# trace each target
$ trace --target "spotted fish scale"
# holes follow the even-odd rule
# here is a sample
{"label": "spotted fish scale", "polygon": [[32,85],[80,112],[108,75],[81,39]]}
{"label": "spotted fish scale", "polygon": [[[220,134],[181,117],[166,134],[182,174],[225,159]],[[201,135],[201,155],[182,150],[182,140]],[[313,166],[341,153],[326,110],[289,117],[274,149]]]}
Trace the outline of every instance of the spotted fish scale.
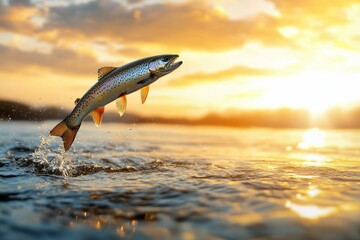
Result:
{"label": "spotted fish scale", "polygon": [[168,54],[166,55],[160,55],[141,59],[117,68],[113,67],[105,67],[98,70],[99,77],[98,82],[87,91],[82,98],[76,100],[76,105],[71,113],[50,132],[51,135],[59,136],[63,138],[65,150],[69,149],[83,120],[87,115],[91,114],[96,124],[100,125],[104,110],[104,106],[116,99],[119,113],[122,115],[126,108],[126,95],[130,94],[141,89],[141,99],[143,103],[148,95],[149,85],[157,80],[161,77],[170,73],[180,66],[183,62],[174,62],[178,55]]}

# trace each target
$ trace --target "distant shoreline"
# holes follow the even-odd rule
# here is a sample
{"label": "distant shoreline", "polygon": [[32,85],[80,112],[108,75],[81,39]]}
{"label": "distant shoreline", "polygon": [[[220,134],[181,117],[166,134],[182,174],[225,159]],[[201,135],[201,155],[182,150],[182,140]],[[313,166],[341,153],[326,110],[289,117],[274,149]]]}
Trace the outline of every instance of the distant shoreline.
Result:
{"label": "distant shoreline", "polygon": [[[304,129],[313,127],[343,129],[353,129],[360,128],[360,108],[349,111],[344,111],[340,109],[333,109],[328,112],[322,117],[314,120],[308,111],[304,110],[298,110],[284,108],[273,110],[237,110],[221,114],[215,113],[210,113],[197,119],[177,118],[168,118],[155,116],[153,117],[145,117],[130,113],[127,113],[120,118],[116,112],[109,112],[104,114],[103,122],[110,123],[135,123],[139,124],[146,123],[189,125],[200,126],[198,125],[209,126],[219,126],[241,128],[251,128],[255,127],[264,128],[289,129]],[[25,104],[12,101],[0,100],[0,121],[34,121],[57,120],[61,120],[66,117],[69,111],[56,107],[48,107],[32,108]],[[91,118],[86,118],[86,121],[91,121]]]}

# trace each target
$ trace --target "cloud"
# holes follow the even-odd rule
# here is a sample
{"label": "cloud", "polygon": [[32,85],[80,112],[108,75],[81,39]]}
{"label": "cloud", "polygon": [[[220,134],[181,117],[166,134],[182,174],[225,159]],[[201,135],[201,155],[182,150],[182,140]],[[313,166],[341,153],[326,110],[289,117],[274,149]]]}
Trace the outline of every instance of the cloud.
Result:
{"label": "cloud", "polygon": [[[126,44],[138,45],[155,44],[176,51],[187,49],[213,51],[219,51],[234,48],[238,48],[251,41],[257,41],[269,46],[275,46],[284,45],[298,47],[304,47],[304,43],[319,38],[325,41],[340,41],[326,28],[346,24],[350,22],[343,9],[350,6],[354,2],[336,0],[330,4],[324,0],[315,2],[307,0],[298,2],[295,8],[293,2],[274,0],[270,1],[281,14],[281,18],[263,14],[259,14],[243,19],[231,19],[207,1],[198,1],[196,5],[190,1],[176,4],[169,2],[144,5],[134,8],[129,7],[134,3],[142,1],[115,2],[110,0],[90,1],[76,4],[39,7],[40,5],[31,5],[30,1],[12,1],[10,6],[0,5],[0,28],[30,34],[34,34],[48,41],[56,42],[61,41],[86,41],[99,39]],[[40,27],[34,20],[34,16],[46,19]]]}
{"label": "cloud", "polygon": [[37,10],[36,6],[15,4],[13,2],[11,6],[6,6],[0,3],[0,30],[5,30],[9,31],[20,32],[30,34],[36,29],[36,25],[29,19],[37,14]]}
{"label": "cloud", "polygon": [[[336,0],[330,2],[325,0],[313,1],[309,0],[297,1],[295,5],[294,1],[271,0],[282,15],[275,27],[281,31],[283,36],[287,38],[289,42],[295,47],[302,49],[308,48],[312,49],[316,46],[329,44],[340,45],[348,40],[347,35],[349,32],[346,26],[355,23],[349,17],[347,13],[348,9],[358,3],[354,0],[350,1]],[[353,32],[349,34],[355,34]]]}
{"label": "cloud", "polygon": [[[135,3],[140,3],[144,1],[129,1],[117,2],[109,0],[89,1],[75,4],[59,5],[50,5],[46,1],[41,4],[31,5],[31,1],[10,1],[10,6],[0,5],[0,29],[36,35],[54,43],[61,41],[86,41],[100,39],[112,42],[142,46],[147,45],[158,45],[177,52],[185,49],[213,51],[220,51],[240,47],[249,42],[259,42],[268,46],[291,46],[301,48],[311,47],[314,40],[321,40],[338,44],[347,43],[347,39],[339,36],[333,28],[339,27],[351,22],[345,10],[357,1],[333,0],[330,5],[326,0],[313,1],[307,0],[297,2],[295,6],[293,1],[271,0],[263,3],[272,6],[273,10],[280,12],[281,17],[269,15],[262,13],[239,19],[230,18],[218,9],[209,1],[198,1],[195,5],[191,0],[175,4],[170,2],[149,4],[140,4],[137,8],[130,7]],[[38,24],[36,18],[45,20]],[[252,8],[256,12],[256,3]],[[237,7],[242,5],[237,3]]]}
{"label": "cloud", "polygon": [[264,15],[260,15],[247,20],[232,20],[220,13],[213,7],[200,1],[196,4],[189,2],[178,4],[165,3],[161,4],[146,5],[140,8],[132,9],[128,9],[125,5],[107,0],[89,2],[84,4],[52,7],[49,10],[46,22],[41,32],[58,31],[58,37],[67,38],[79,38],[83,40],[98,38],[121,42],[127,44],[139,43],[146,44],[156,44],[164,46],[169,49],[179,50],[184,49],[198,49],[210,51],[216,51],[233,48],[235,46],[239,47],[250,40],[280,42],[283,38],[275,29],[267,27],[274,23],[274,18]]}
{"label": "cloud", "polygon": [[130,4],[137,4],[142,3],[145,1],[143,0],[127,0],[127,3]]}
{"label": "cloud", "polygon": [[144,53],[141,51],[133,47],[130,47],[126,48],[122,48],[118,50],[117,51],[118,54],[122,56],[126,56],[136,58],[140,58],[138,57],[144,56]]}
{"label": "cloud", "polygon": [[236,77],[257,77],[261,76],[265,77],[271,75],[279,74],[280,73],[274,70],[264,69],[253,68],[244,66],[235,66],[235,67],[221,71],[205,74],[207,73],[198,73],[187,75],[171,81],[169,83],[170,86],[174,86],[178,87],[181,86],[185,86],[201,84],[212,82],[219,82],[230,79],[232,80]]}
{"label": "cloud", "polygon": [[11,6],[30,6],[32,5],[31,0],[10,0],[9,2],[8,0],[8,5]]}
{"label": "cloud", "polygon": [[104,65],[100,64],[95,57],[89,55],[83,54],[78,53],[68,49],[56,48],[49,54],[42,53],[36,52],[27,52],[16,49],[17,48],[5,47],[0,45],[0,54],[2,59],[6,59],[0,66],[0,71],[5,72],[12,71],[16,71],[23,70],[27,68],[36,68],[40,71],[44,70],[50,70],[54,72],[61,73],[66,73],[86,75],[97,72],[97,69]]}
{"label": "cloud", "polygon": [[[322,22],[330,21],[334,22],[338,22],[346,19],[344,14],[346,8],[359,2],[355,0],[349,0],[345,1],[341,0],[334,0],[330,3],[326,0],[316,0],[318,1],[307,0],[297,1],[295,6],[293,1],[273,0],[268,1],[273,2],[276,7],[281,13],[283,17],[291,18],[293,21],[291,22],[296,22],[301,23],[301,19],[314,17],[318,18],[323,17]],[[292,13],[296,13],[301,14],[301,18],[298,16],[291,16]],[[316,23],[313,24],[316,25]]]}
{"label": "cloud", "polygon": [[[355,1],[346,1],[336,0],[330,4],[324,0],[315,2],[308,0],[298,2],[295,7],[293,1],[274,0],[270,1],[280,13],[280,17],[263,14],[252,15],[251,17],[239,19],[230,18],[207,1],[198,1],[196,5],[191,1],[175,4],[170,2],[145,5],[135,8],[130,8],[124,3],[115,2],[108,0],[86,2],[82,4],[50,7],[47,16],[47,20],[41,32],[59,31],[56,36],[69,39],[78,38],[83,40],[99,38],[126,44],[156,44],[177,51],[187,49],[213,51],[220,51],[240,47],[249,42],[259,42],[268,46],[292,46],[296,48],[311,47],[311,41],[320,40],[331,42],[339,42],[338,36],[327,28],[348,24],[349,20],[345,12],[346,8],[352,5]],[[280,30],[290,26],[300,30],[298,35],[290,38]]]}

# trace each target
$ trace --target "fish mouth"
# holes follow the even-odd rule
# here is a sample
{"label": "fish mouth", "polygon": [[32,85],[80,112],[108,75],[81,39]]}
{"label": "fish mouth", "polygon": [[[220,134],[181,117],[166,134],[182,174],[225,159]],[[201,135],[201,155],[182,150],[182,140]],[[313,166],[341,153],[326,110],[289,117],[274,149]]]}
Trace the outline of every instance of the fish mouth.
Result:
{"label": "fish mouth", "polygon": [[165,69],[166,69],[166,72],[170,72],[175,70],[176,69],[180,66],[181,66],[183,62],[181,61],[175,62],[175,60],[180,56],[178,55],[174,55],[173,57],[172,55],[171,61],[168,62]]}

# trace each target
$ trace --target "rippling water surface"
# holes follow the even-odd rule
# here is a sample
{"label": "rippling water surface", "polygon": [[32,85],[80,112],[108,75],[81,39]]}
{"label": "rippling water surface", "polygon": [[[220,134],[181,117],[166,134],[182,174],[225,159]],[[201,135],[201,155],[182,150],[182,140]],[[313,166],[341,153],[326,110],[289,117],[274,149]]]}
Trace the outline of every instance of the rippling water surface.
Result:
{"label": "rippling water surface", "polygon": [[71,150],[66,154],[60,149],[60,138],[48,137],[48,132],[57,122],[36,123],[0,122],[0,239],[170,239],[360,239],[360,131],[350,130],[343,131],[244,129],[150,125],[139,125],[105,124],[98,128],[89,123],[84,123]]}

